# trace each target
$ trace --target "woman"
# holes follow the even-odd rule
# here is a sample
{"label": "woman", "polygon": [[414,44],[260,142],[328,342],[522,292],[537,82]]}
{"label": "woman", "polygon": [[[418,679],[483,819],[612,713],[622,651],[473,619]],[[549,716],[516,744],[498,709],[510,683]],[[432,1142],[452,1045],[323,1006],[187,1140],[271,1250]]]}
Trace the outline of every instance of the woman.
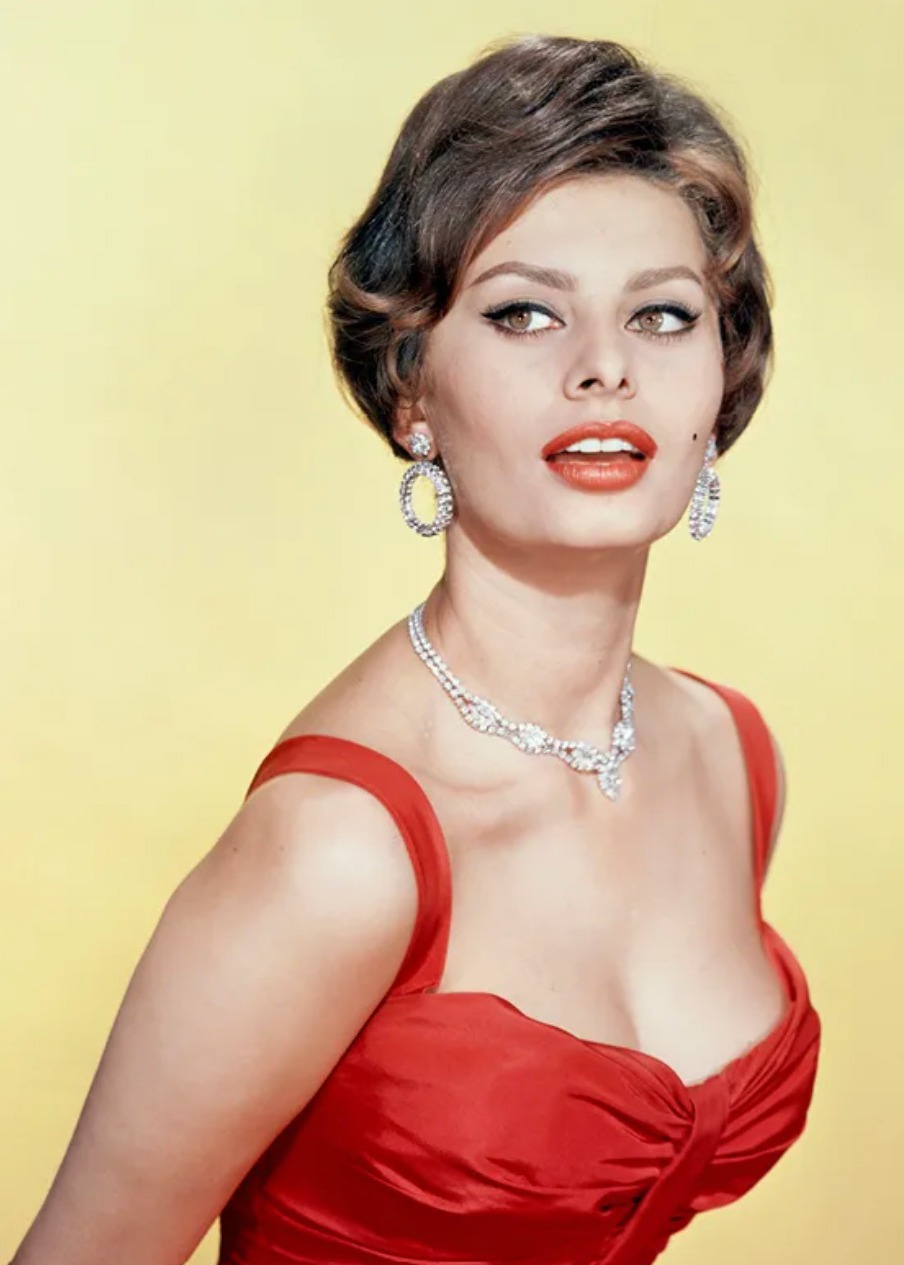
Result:
{"label": "woman", "polygon": [[[221,1264],[495,1261],[644,1265],[699,1211],[733,1201],[757,1182],[803,1130],[816,1072],[820,1028],[799,963],[761,914],[760,886],[782,813],[781,756],[757,708],[735,689],[644,660],[631,646],[650,547],[689,513],[691,535],[702,541],[714,527],[720,492],[714,461],[739,439],[760,400],[771,352],[768,278],[752,232],[749,183],[741,150],[708,104],[616,43],[530,36],[505,43],[427,92],[405,123],[371,203],[346,237],[330,276],[334,363],[362,413],[411,466],[399,489],[404,519],[424,536],[445,531],[446,568],[424,604],[393,625],[295,717],[261,764],[235,820],[172,896],[129,987],[60,1173],[14,1265],[177,1265],[222,1212]],[[434,520],[415,513],[410,483],[424,473],[438,490]]]}

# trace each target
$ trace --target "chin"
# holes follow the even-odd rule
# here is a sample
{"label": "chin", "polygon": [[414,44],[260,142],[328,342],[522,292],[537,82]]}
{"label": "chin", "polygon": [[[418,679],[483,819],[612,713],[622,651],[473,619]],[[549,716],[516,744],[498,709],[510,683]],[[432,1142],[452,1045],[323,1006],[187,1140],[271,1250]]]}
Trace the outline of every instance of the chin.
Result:
{"label": "chin", "polygon": [[559,530],[551,530],[544,537],[535,537],[528,545],[533,544],[536,548],[566,552],[570,551],[576,554],[584,553],[624,551],[644,553],[662,533],[654,532],[650,524],[625,522],[616,524],[602,524],[596,523],[561,525]]}

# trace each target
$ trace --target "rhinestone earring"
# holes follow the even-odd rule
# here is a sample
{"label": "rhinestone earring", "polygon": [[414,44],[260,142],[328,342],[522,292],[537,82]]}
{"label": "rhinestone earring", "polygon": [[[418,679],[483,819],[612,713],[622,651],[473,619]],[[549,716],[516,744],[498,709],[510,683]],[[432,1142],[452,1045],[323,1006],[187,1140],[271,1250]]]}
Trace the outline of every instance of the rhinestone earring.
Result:
{"label": "rhinestone earring", "polygon": [[[433,536],[444,530],[452,518],[454,502],[451,485],[444,471],[432,461],[424,460],[431,448],[431,441],[422,433],[415,433],[411,439],[410,446],[413,453],[421,459],[404,471],[399,490],[400,509],[407,524],[421,536]],[[421,476],[427,477],[433,486],[436,494],[436,515],[432,522],[426,522],[418,517],[413,508],[412,499],[413,484]]]}
{"label": "rhinestone earring", "polygon": [[707,444],[704,464],[698,476],[690,506],[689,521],[689,533],[694,540],[700,541],[710,534],[716,519],[721,499],[721,487],[719,475],[711,466],[718,454],[715,438],[711,436]]}

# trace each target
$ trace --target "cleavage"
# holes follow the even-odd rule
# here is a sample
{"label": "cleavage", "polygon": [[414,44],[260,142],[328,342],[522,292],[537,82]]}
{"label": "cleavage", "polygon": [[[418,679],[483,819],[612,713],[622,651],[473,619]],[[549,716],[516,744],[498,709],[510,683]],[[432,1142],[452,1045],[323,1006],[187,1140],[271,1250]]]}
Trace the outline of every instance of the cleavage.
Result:
{"label": "cleavage", "polygon": [[525,804],[522,791],[520,807],[497,798],[495,807],[478,815],[480,797],[441,808],[452,870],[452,903],[448,951],[434,992],[490,994],[509,1002],[531,1020],[554,1025],[583,1040],[641,1050],[681,1070],[688,1080],[700,1080],[766,1034],[777,1023],[786,1003],[784,988],[765,952],[753,912],[751,860],[745,837],[711,836],[714,828],[686,813],[683,830],[674,808],[681,798],[665,796],[658,802],[672,804],[669,821],[655,805],[632,811],[630,836],[619,835],[611,801],[589,822],[552,812],[553,797],[541,793]]}

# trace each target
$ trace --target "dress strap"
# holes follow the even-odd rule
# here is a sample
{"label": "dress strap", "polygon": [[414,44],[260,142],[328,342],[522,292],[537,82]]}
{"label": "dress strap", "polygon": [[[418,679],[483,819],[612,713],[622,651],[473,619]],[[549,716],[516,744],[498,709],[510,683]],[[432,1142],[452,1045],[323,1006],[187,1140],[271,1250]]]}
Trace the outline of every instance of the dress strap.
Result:
{"label": "dress strap", "polygon": [[448,941],[451,900],[451,873],[448,851],[441,827],[427,795],[411,773],[386,754],[352,740],[333,735],[309,733],[289,737],[276,744],[262,760],[248,788],[245,798],[266,780],[286,773],[303,772],[349,781],[377,797],[394,818],[407,847],[414,868],[419,894],[418,913],[408,949],[389,992],[416,991],[432,981],[445,956]]}
{"label": "dress strap", "polygon": [[716,691],[723,699],[732,713],[739,735],[745,759],[751,803],[756,892],[759,896],[763,883],[766,861],[775,818],[778,784],[775,751],[770,731],[760,711],[748,697],[736,688],[715,682],[683,669],[675,669],[684,675],[692,677]]}

